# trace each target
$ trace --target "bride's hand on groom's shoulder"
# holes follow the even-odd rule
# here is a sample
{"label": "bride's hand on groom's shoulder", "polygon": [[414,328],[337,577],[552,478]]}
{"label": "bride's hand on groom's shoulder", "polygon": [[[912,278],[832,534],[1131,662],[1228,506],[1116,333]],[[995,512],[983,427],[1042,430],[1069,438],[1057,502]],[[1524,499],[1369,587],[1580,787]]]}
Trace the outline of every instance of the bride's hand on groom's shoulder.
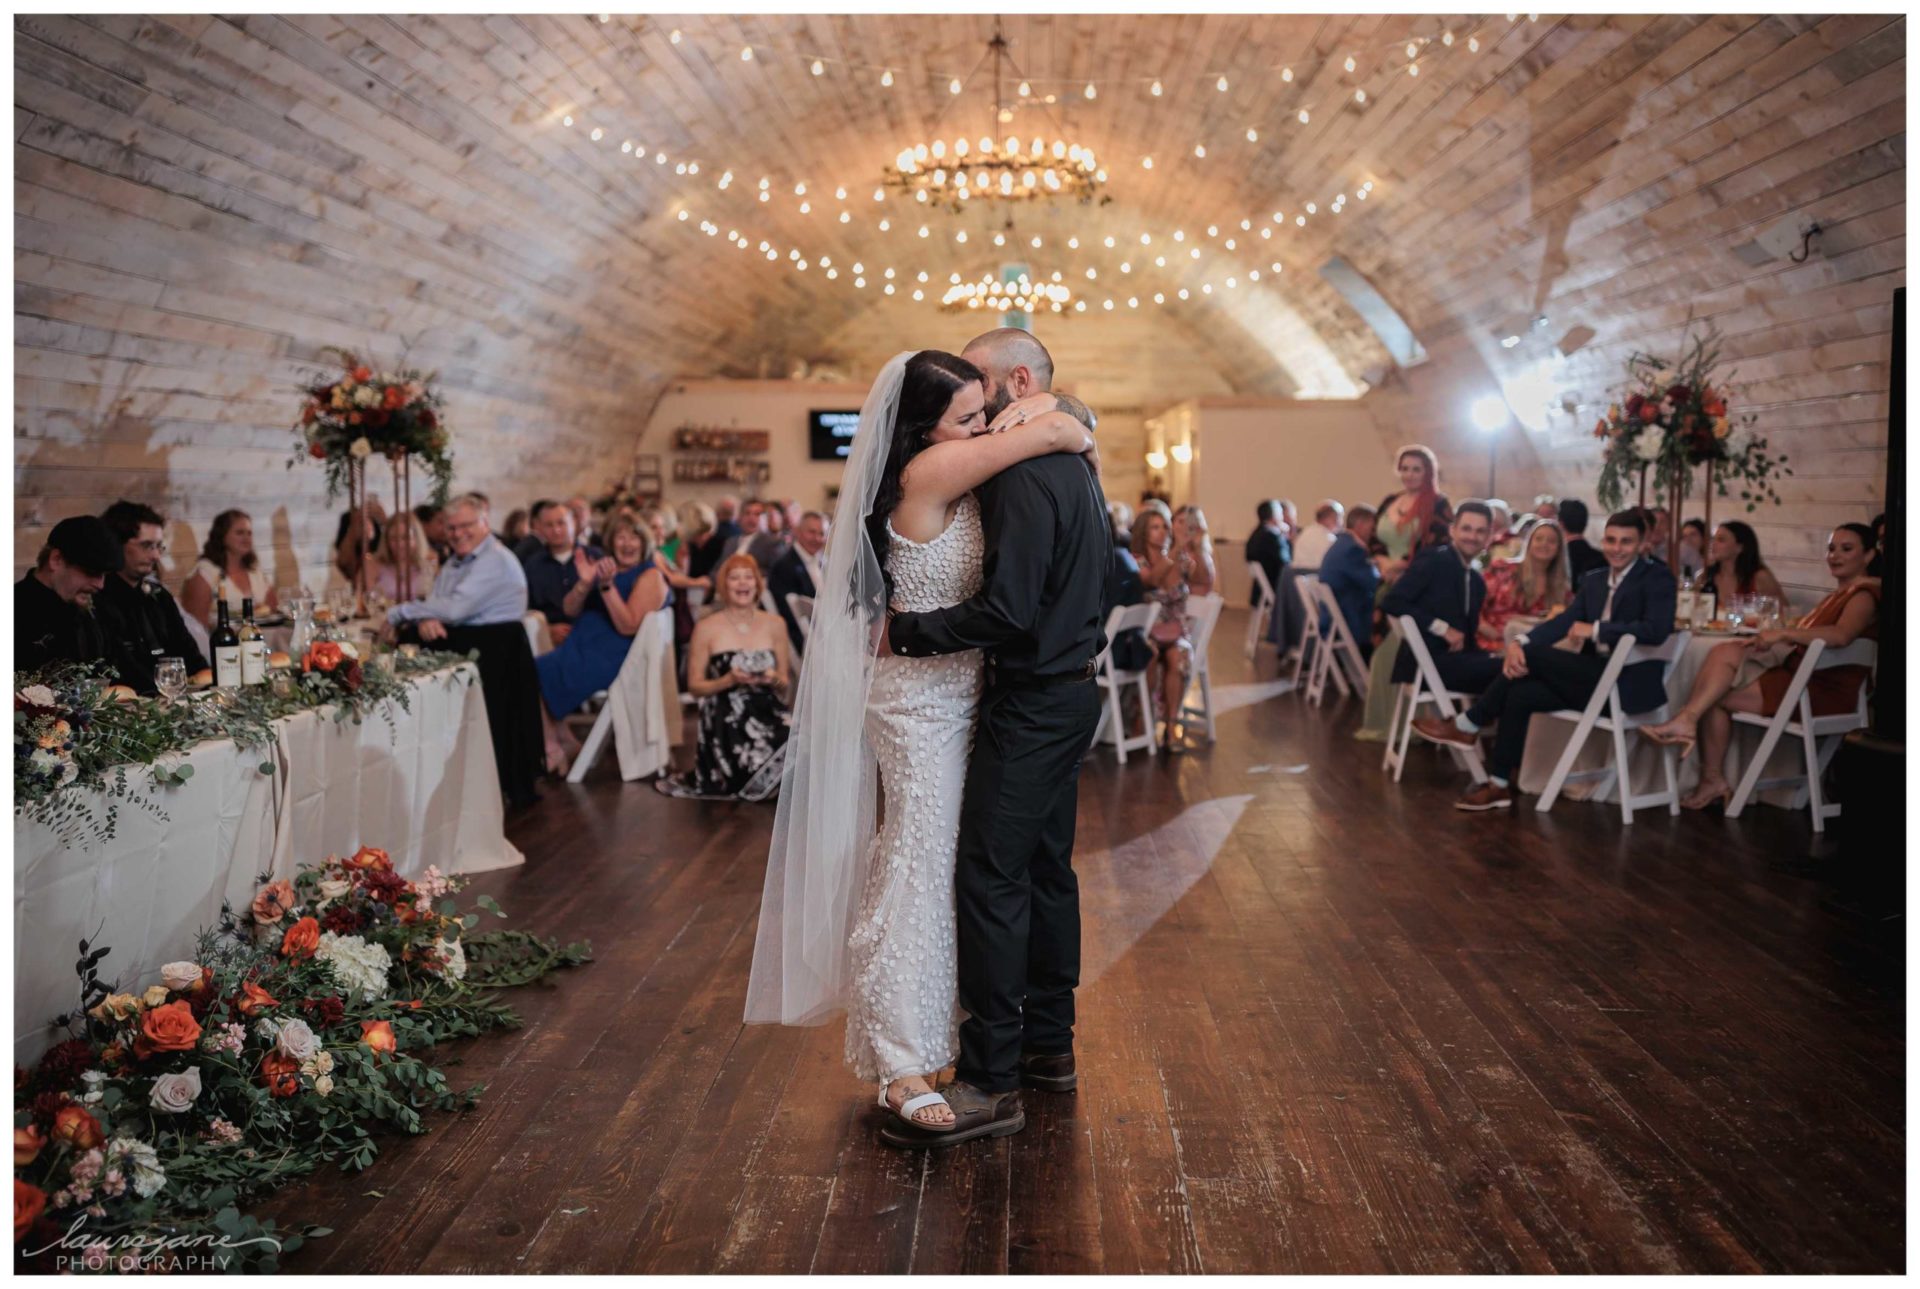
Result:
{"label": "bride's hand on groom's shoulder", "polygon": [[988,433],[1001,433],[1047,412],[1057,410],[1058,401],[1050,391],[1030,395],[1011,403],[993,420],[988,429]]}

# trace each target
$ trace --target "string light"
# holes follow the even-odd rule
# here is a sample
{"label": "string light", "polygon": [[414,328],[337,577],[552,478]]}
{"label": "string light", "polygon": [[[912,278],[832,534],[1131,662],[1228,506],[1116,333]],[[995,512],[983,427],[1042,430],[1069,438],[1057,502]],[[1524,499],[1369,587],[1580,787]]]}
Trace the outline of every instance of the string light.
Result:
{"label": "string light", "polygon": [[1298,111],[1298,121],[1304,125],[1310,123],[1310,115],[1307,109],[1303,107]]}
{"label": "string light", "polygon": [[1283,68],[1281,76],[1284,83],[1292,83],[1294,76],[1293,72],[1290,66]]}
{"label": "string light", "polygon": [[1367,100],[1366,90],[1362,89],[1356,89],[1355,94],[1355,102],[1361,104],[1365,104]]}
{"label": "string light", "polygon": [[824,64],[821,60],[816,58],[810,65],[810,71],[816,77],[824,74]]}
{"label": "string light", "polygon": [[1258,134],[1257,129],[1253,127],[1249,127],[1246,132],[1246,138],[1249,143],[1253,143],[1258,141]]}
{"label": "string light", "polygon": [[1468,43],[1468,48],[1470,53],[1478,53],[1480,46],[1477,36],[1470,36]]}
{"label": "string light", "polygon": [[880,82],[883,87],[891,87],[894,83],[894,79],[893,74],[889,68],[883,71]]}
{"label": "string light", "polygon": [[590,136],[591,140],[597,142],[603,137],[604,133],[603,129],[596,127],[591,131]]}
{"label": "string light", "polygon": [[1414,42],[1409,42],[1405,49],[1406,56],[1409,60],[1416,59],[1418,52],[1418,45]]}
{"label": "string light", "polygon": [[1142,169],[1152,170],[1154,165],[1152,156],[1147,156],[1142,159]]}
{"label": "string light", "polygon": [[1349,73],[1353,73],[1356,69],[1356,61],[1353,55],[1350,54],[1344,61],[1344,70]]}
{"label": "string light", "polygon": [[1086,85],[1084,92],[1084,97],[1090,101],[1097,99],[1097,92],[1094,84],[1090,82]]}
{"label": "string light", "polygon": [[1443,46],[1451,48],[1454,43],[1454,35],[1450,29],[1443,32],[1442,41]]}
{"label": "string light", "polygon": [[623,140],[621,147],[622,154],[631,153],[633,149],[633,145],[631,140]]}
{"label": "string light", "polygon": [[957,78],[953,78],[949,84],[949,91],[951,95],[959,95],[962,91],[962,82]]}
{"label": "string light", "polygon": [[682,42],[682,33],[679,29],[675,29],[670,32],[670,43],[677,46]]}
{"label": "string light", "polygon": [[1196,144],[1193,151],[1196,158],[1204,159],[1207,154],[1204,144]]}
{"label": "string light", "polygon": [[1163,96],[1163,88],[1162,84],[1159,80],[1155,80],[1152,84],[1150,91],[1151,95],[1157,98]]}
{"label": "string light", "polygon": [[1227,77],[1223,75],[1218,78],[1216,85],[1216,89],[1220,92],[1224,93],[1228,91],[1229,87],[1229,82]]}
{"label": "string light", "polygon": [[1419,71],[1419,65],[1417,62],[1409,63],[1408,72],[1410,76],[1418,77]]}
{"label": "string light", "polygon": [[742,47],[740,54],[741,61],[745,62],[749,62],[753,61],[753,52],[751,46]]}

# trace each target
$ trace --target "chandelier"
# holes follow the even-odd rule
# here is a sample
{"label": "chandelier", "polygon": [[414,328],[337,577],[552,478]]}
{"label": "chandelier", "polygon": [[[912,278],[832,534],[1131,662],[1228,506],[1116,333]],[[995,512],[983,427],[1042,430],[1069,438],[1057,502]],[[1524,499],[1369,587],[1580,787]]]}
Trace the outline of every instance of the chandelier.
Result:
{"label": "chandelier", "polygon": [[958,272],[951,275],[951,284],[941,299],[941,310],[956,313],[985,309],[1001,313],[1035,314],[1040,312],[1063,313],[1072,298],[1069,289],[1058,281],[1043,283],[1034,281],[1026,271],[1021,271],[1013,278],[1004,278],[988,274],[974,280],[963,280]]}
{"label": "chandelier", "polygon": [[1011,134],[996,143],[992,133],[1013,120],[1013,111],[1002,98],[1003,71],[1014,70],[997,22],[985,60],[993,63],[993,127],[974,141],[962,135],[949,141],[937,138],[902,148],[883,173],[884,183],[912,193],[917,203],[942,205],[958,213],[972,199],[1011,202],[1070,197],[1082,204],[1112,200],[1100,191],[1108,177],[1091,148],[1058,137],[1022,139]]}

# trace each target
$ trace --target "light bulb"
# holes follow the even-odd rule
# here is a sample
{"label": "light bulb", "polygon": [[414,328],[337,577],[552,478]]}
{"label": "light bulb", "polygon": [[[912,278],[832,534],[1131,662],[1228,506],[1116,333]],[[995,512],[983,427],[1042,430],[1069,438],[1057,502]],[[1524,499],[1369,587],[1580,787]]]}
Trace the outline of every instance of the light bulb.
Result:
{"label": "light bulb", "polygon": [[1194,148],[1194,157],[1203,159],[1207,156],[1204,144],[1196,144]]}
{"label": "light bulb", "polygon": [[1131,273],[1131,266],[1129,261],[1123,261],[1120,266],[1120,271],[1124,274]]}
{"label": "light bulb", "polygon": [[633,147],[632,140],[626,140],[622,142],[621,150],[623,154],[632,152]]}
{"label": "light bulb", "polygon": [[590,137],[593,141],[597,142],[603,137],[604,133],[603,129],[596,127],[591,132]]}
{"label": "light bulb", "polygon": [[928,227],[924,225],[918,229],[918,236],[922,238],[927,238],[930,234]]}
{"label": "light bulb", "polygon": [[1115,239],[1110,235],[1105,237],[1103,243],[1105,247],[1110,249],[1115,246]]}
{"label": "light bulb", "polygon": [[1164,255],[1156,256],[1155,261],[1156,267],[1165,268],[1166,262]]}
{"label": "light bulb", "polygon": [[816,76],[823,75],[825,69],[823,62],[819,59],[814,59],[810,66],[811,73]]}
{"label": "light bulb", "polygon": [[1444,32],[1442,38],[1443,45],[1450,48],[1454,43],[1454,36],[1450,29]]}
{"label": "light bulb", "polygon": [[1097,270],[1093,267],[1088,267],[1085,271],[1085,276],[1090,280],[1097,280]]}
{"label": "light bulb", "polygon": [[753,59],[753,52],[751,47],[747,46],[742,48],[740,55],[741,61],[750,63]]}
{"label": "light bulb", "polygon": [[1153,168],[1153,160],[1151,156],[1143,157],[1141,164],[1143,169],[1150,170]]}
{"label": "light bulb", "polygon": [[1042,244],[1042,239],[1038,236],[1036,236],[1031,239],[1031,244],[1032,248],[1037,249],[1041,248]]}
{"label": "light bulb", "polygon": [[1357,89],[1355,93],[1355,99],[1356,103],[1363,104],[1368,100],[1365,89]]}
{"label": "light bulb", "polygon": [[994,245],[999,246],[1005,246],[1005,240],[1004,234],[996,233],[994,236]]}
{"label": "light bulb", "polygon": [[883,232],[890,231],[890,221],[886,219],[882,219],[878,225],[879,230]]}
{"label": "light bulb", "polygon": [[1097,96],[1095,85],[1090,82],[1086,86],[1084,92],[1085,99],[1094,100]]}
{"label": "light bulb", "polygon": [[1350,54],[1344,61],[1344,70],[1349,73],[1355,72],[1357,66],[1355,58]]}
{"label": "light bulb", "polygon": [[1077,236],[1070,236],[1068,243],[1069,249],[1078,249],[1080,244]]}
{"label": "light bulb", "polygon": [[851,218],[850,213],[843,210],[838,217],[838,222],[844,224],[849,223]]}
{"label": "light bulb", "polygon": [[1282,72],[1282,81],[1290,84],[1294,78],[1291,67],[1285,67]]}
{"label": "light bulb", "polygon": [[1310,123],[1310,114],[1306,108],[1302,108],[1298,113],[1298,120],[1302,125]]}
{"label": "light bulb", "polygon": [[1155,80],[1152,84],[1150,92],[1155,97],[1161,97],[1163,94],[1163,88],[1162,84],[1159,80]]}
{"label": "light bulb", "polygon": [[1157,305],[1164,304],[1165,298],[1164,293],[1156,292],[1153,298],[1155,304]]}
{"label": "light bulb", "polygon": [[1418,48],[1416,43],[1410,41],[1405,48],[1406,57],[1410,60],[1417,58]]}
{"label": "light bulb", "polygon": [[1419,66],[1417,62],[1409,63],[1408,71],[1409,75],[1417,77],[1419,73]]}
{"label": "light bulb", "polygon": [[682,34],[680,30],[675,29],[670,32],[669,40],[672,44],[677,45],[681,43],[682,39]]}
{"label": "light bulb", "polygon": [[1306,213],[1310,215],[1317,213],[1317,207],[1315,203],[1310,201],[1305,206]]}
{"label": "light bulb", "polygon": [[950,80],[949,89],[950,94],[958,96],[962,90],[962,82],[957,78]]}
{"label": "light bulb", "polygon": [[1190,298],[1189,290],[1183,287],[1178,290],[1178,298],[1182,300],[1186,300]]}
{"label": "light bulb", "polygon": [[1246,136],[1248,143],[1257,142],[1258,136],[1257,129],[1250,127],[1246,130]]}
{"label": "light bulb", "polygon": [[1469,38],[1468,45],[1469,52],[1479,52],[1480,44],[1476,35]]}
{"label": "light bulb", "polygon": [[924,292],[918,289],[915,289],[912,294],[912,298],[916,301],[920,301],[924,299]]}
{"label": "light bulb", "polygon": [[683,209],[678,214],[677,218],[683,222],[689,219],[689,212]]}
{"label": "light bulb", "polygon": [[1216,81],[1216,86],[1217,90],[1223,93],[1228,91],[1229,87],[1229,82],[1227,77],[1223,75]]}
{"label": "light bulb", "polygon": [[1103,308],[1108,311],[1111,311],[1114,307],[1114,301],[1110,298],[1103,301]]}
{"label": "light bulb", "polygon": [[1183,442],[1171,446],[1170,453],[1173,460],[1181,464],[1191,463],[1193,452],[1190,444]]}
{"label": "light bulb", "polygon": [[880,82],[883,87],[891,87],[894,83],[893,75],[890,69],[884,70]]}
{"label": "light bulb", "polygon": [[1018,88],[1018,95],[1023,98],[1030,97],[1032,92],[1030,83],[1026,81],[1022,81]]}

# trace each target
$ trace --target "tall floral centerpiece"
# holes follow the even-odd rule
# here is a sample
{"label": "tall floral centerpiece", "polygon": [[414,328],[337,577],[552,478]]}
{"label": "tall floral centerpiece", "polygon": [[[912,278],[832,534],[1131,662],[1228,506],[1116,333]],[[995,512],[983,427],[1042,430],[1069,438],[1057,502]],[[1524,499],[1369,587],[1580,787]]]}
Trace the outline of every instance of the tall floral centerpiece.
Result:
{"label": "tall floral centerpiece", "polygon": [[1729,495],[1729,484],[1737,480],[1748,512],[1765,502],[1779,503],[1776,478],[1793,472],[1756,429],[1753,414],[1732,414],[1730,376],[1718,374],[1720,334],[1710,328],[1700,337],[1683,336],[1680,361],[1636,350],[1627,362],[1626,393],[1596,424],[1593,434],[1603,442],[1601,471],[1595,493],[1608,510],[1620,510],[1632,489],[1641,505],[1646,504],[1650,485],[1655,498],[1664,496],[1673,519],[1669,535],[1668,565],[1678,567],[1681,508],[1691,491],[1695,469],[1705,465],[1707,520],[1710,529],[1712,497]]}
{"label": "tall floral centerpiece", "polygon": [[[295,461],[306,457],[325,463],[330,500],[346,489],[350,505],[364,514],[367,498],[365,473],[367,460],[375,454],[386,457],[393,471],[394,514],[411,508],[411,468],[416,457],[430,474],[434,504],[444,503],[451,483],[452,462],[440,395],[431,387],[435,375],[408,368],[378,372],[347,350],[328,348],[340,361],[340,374],[330,381],[320,378],[302,390],[304,400],[297,429],[298,445]],[[367,579],[364,523],[356,527],[354,537],[360,555],[355,581],[358,612],[365,613]],[[399,572],[401,598],[412,598],[412,566],[404,563]]]}

